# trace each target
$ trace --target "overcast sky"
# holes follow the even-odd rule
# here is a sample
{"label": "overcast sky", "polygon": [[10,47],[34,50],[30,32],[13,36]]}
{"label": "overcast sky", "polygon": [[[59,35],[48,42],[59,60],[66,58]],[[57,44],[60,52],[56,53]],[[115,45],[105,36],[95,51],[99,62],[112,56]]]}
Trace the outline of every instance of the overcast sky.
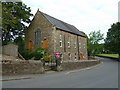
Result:
{"label": "overcast sky", "polygon": [[80,31],[84,31],[87,35],[92,31],[96,31],[101,30],[101,33],[104,33],[104,37],[106,37],[106,34],[111,25],[112,24],[117,22],[118,20],[118,3],[120,0],[22,0],[27,6],[31,7],[32,11],[32,12],[34,15],[39,7],[39,10],[45,13],[63,21],[73,25],[77,27]]}

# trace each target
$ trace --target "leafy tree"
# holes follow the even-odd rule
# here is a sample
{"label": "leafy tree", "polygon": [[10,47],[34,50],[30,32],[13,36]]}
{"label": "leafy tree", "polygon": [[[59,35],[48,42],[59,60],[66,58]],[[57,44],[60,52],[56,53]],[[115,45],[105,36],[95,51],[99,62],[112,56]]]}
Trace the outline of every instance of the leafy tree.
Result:
{"label": "leafy tree", "polygon": [[13,40],[17,37],[19,36],[23,36],[24,34],[24,32],[27,27],[26,28],[25,23],[28,23],[29,24],[31,20],[30,21],[30,16],[32,16],[30,7],[27,7],[26,5],[21,2],[2,2],[2,17],[0,17],[1,20],[2,18],[2,38],[3,44],[7,44],[8,42]]}
{"label": "leafy tree", "polygon": [[88,38],[87,34],[82,31],[79,31],[87,37],[85,38]]}
{"label": "leafy tree", "polygon": [[88,55],[91,56],[92,55],[93,56],[97,54],[102,52],[103,50],[103,44],[99,44],[101,40],[105,39],[103,38],[103,34],[101,34],[100,30],[98,31],[94,31],[89,34],[88,43]]}
{"label": "leafy tree", "polygon": [[112,24],[110,30],[109,28],[107,34],[107,38],[105,40],[105,48],[110,51],[116,53],[118,53],[119,55],[119,59],[120,61],[120,22],[116,22],[118,23],[113,23],[113,26]]}
{"label": "leafy tree", "polygon": [[89,37],[90,43],[94,44],[98,44],[100,41],[104,39],[103,36],[105,34],[101,34],[100,30],[98,31],[94,31],[89,34]]}

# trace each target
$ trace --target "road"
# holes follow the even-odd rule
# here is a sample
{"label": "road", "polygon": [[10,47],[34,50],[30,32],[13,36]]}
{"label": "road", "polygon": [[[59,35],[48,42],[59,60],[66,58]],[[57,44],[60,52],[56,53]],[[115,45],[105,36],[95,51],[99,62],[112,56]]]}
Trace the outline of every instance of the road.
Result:
{"label": "road", "polygon": [[7,81],[3,81],[3,88],[118,88],[118,62],[116,61],[105,59],[101,59],[102,63],[95,67],[91,69],[87,70],[79,71],[80,70],[76,71],[77,70],[73,71],[58,72],[54,72],[40,75],[33,75],[31,79],[15,80]]}

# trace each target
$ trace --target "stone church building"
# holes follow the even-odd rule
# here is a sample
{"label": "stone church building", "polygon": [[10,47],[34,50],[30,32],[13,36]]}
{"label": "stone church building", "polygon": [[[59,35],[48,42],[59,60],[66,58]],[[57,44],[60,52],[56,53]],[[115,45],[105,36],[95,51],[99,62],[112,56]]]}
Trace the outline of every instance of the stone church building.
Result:
{"label": "stone church building", "polygon": [[74,26],[57,19],[42,12],[38,10],[33,19],[31,23],[26,31],[25,36],[26,44],[26,48],[29,50],[35,50],[37,48],[43,48],[47,50],[48,55],[50,55],[54,56],[55,52],[60,52],[62,55],[62,60],[86,60],[88,58],[87,53],[87,37],[75,27]]}

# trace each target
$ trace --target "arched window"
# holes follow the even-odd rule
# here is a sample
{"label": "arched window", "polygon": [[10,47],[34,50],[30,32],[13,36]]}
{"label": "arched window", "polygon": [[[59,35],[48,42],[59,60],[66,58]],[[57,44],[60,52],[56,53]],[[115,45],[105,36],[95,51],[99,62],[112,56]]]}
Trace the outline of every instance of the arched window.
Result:
{"label": "arched window", "polygon": [[35,45],[40,45],[41,37],[41,32],[38,28],[35,32],[34,37],[35,35]]}

